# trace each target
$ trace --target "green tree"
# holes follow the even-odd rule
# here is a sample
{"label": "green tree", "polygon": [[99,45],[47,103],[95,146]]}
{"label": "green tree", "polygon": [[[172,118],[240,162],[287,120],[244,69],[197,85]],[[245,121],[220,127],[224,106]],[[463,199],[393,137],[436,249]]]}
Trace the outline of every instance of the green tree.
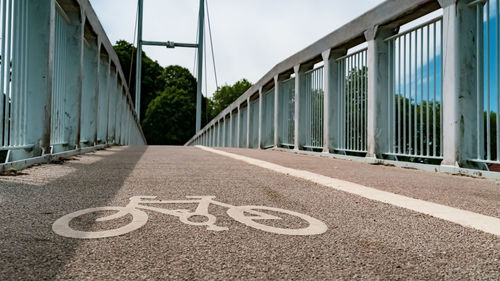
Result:
{"label": "green tree", "polygon": [[[196,107],[196,80],[186,68],[174,65],[166,67],[158,78],[166,86],[148,105],[142,125],[146,138],[149,144],[158,145],[181,145],[188,141],[195,133]],[[208,122],[211,118],[207,113],[207,105],[210,109],[210,100],[202,97],[202,126]]]}
{"label": "green tree", "polygon": [[[159,62],[151,60],[143,51],[142,62],[141,105],[141,117],[144,133],[149,144],[183,144],[193,135],[195,130],[196,90],[197,81],[187,69],[180,66],[175,65],[164,68],[157,63]],[[125,75],[130,77],[130,90],[132,95],[132,99],[135,100],[135,70],[136,66],[135,62],[136,48],[131,44],[122,40],[117,42],[114,47]],[[202,117],[201,122],[203,127],[212,117],[212,102],[208,99],[202,98]],[[168,130],[164,127],[168,124]]]}
{"label": "green tree", "polygon": [[212,101],[213,101],[212,116],[214,117],[218,114],[228,106],[249,89],[253,85],[249,81],[245,79],[241,79],[234,84],[230,86],[231,85],[225,85],[217,89],[213,96]]}
{"label": "green tree", "polygon": [[156,145],[166,144],[173,145],[183,145],[186,141],[190,139],[195,132],[195,118],[196,104],[192,102],[192,99],[186,90],[173,87],[168,87],[161,94],[151,101],[146,112],[145,118],[143,121],[143,128],[149,144]]}
{"label": "green tree", "polygon": [[[160,66],[158,62],[149,58],[144,51],[142,56],[141,89],[141,120],[144,118],[148,104],[160,93],[165,89],[165,83],[163,79],[158,79],[162,74],[164,70],[162,66]],[[130,90],[133,102],[135,101],[136,69],[136,48],[129,42],[121,40],[116,42],[114,47],[127,80],[130,74]],[[131,60],[133,60],[132,68],[130,68],[131,64]]]}

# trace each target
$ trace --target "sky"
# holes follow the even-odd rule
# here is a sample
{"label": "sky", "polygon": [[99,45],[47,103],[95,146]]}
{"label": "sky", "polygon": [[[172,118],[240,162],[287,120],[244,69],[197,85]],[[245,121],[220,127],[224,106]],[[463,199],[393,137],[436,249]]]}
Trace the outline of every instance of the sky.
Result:
{"label": "sky", "polygon": [[[275,0],[271,1],[261,0],[207,0],[209,9],[218,79],[218,85],[231,84],[245,77],[253,84],[278,63],[379,4],[384,0],[356,0],[354,6],[351,1],[339,0]],[[144,0],[144,17],[143,40],[195,43],[196,39],[199,0]],[[111,42],[123,39],[131,42],[133,38],[137,7],[137,0],[90,0]],[[152,47],[143,47],[148,56],[157,61],[163,66],[174,65],[181,65],[193,72],[195,50],[186,48],[167,49],[162,47]],[[212,96],[216,88],[211,56],[207,56],[208,96]],[[208,25],[206,37],[208,42]]]}

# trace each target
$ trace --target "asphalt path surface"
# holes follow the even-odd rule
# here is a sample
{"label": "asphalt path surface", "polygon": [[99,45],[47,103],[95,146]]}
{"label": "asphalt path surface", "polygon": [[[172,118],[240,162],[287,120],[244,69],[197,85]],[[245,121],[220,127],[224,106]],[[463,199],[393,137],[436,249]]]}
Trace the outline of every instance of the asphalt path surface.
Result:
{"label": "asphalt path surface", "polygon": [[[81,156],[61,164],[42,165],[25,170],[25,175],[0,178],[0,280],[378,280],[500,280],[500,237],[416,212],[375,201],[258,167],[193,147],[151,147],[117,147]],[[326,232],[314,235],[290,235],[274,233],[252,227],[231,217],[226,206],[209,205],[209,213],[216,217],[215,226],[228,229],[217,231],[179,221],[179,216],[144,210],[149,219],[142,227],[122,235],[96,239],[67,238],[52,231],[53,223],[65,215],[84,209],[108,206],[127,206],[132,196],[154,196],[162,200],[186,200],[186,196],[214,196],[216,201],[235,206],[257,205],[288,210],[315,218],[328,226]],[[455,176],[300,155],[288,152],[224,149],[231,152],[293,168],[305,170],[399,194],[499,218],[500,186],[498,181]],[[110,221],[96,222],[95,218],[113,214],[115,210],[75,218],[69,225],[73,229],[88,232],[98,232],[130,225],[136,218],[129,214]],[[307,227],[309,223],[288,214],[266,211],[270,215],[280,216],[282,220],[253,220],[277,229],[298,229]],[[163,208],[171,210],[188,209],[194,213],[198,204],[164,204]],[[191,223],[206,223],[206,217],[192,216]]]}

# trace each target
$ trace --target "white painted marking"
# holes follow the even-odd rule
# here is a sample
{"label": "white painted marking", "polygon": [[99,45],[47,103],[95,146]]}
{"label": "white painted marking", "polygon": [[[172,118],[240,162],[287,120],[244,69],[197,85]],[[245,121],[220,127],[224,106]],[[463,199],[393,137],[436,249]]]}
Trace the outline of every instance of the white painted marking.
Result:
{"label": "white painted marking", "polygon": [[365,198],[422,213],[467,227],[483,231],[484,232],[500,236],[500,219],[495,217],[488,216],[444,205],[404,196],[346,181],[325,176],[307,171],[296,169],[286,167],[265,161],[201,146],[195,146],[203,150],[234,159],[242,161],[249,164],[284,174],[303,179],[341,191],[357,195]]}
{"label": "white painted marking", "polygon": [[[221,231],[228,230],[228,228],[215,225],[216,221],[216,217],[208,213],[208,206],[212,204],[228,208],[227,213],[230,217],[239,222],[253,228],[272,233],[288,235],[313,235],[325,233],[328,228],[324,223],[307,215],[283,209],[263,206],[236,206],[220,202],[214,200],[216,196],[187,196],[187,198],[193,200],[147,200],[157,198],[154,196],[135,196],[130,198],[130,203],[125,207],[102,207],[85,209],[68,214],[60,218],[54,222],[52,228],[55,233],[62,236],[71,238],[88,239],[111,237],[125,234],[135,230],[145,225],[148,219],[147,213],[139,209],[149,210],[169,215],[177,216],[181,222],[189,225],[200,226],[206,226],[207,230],[216,231]],[[72,219],[88,214],[102,211],[119,211],[115,213],[95,220],[99,222],[114,220],[130,214],[132,215],[132,221],[126,225],[115,229],[100,231],[81,231],[73,229],[70,225]],[[280,220],[280,217],[256,210],[265,210],[277,212],[298,217],[309,223],[309,226],[302,228],[280,228],[258,223],[257,220]],[[194,212],[187,209],[176,209],[174,210],[150,206],[153,204],[194,204],[199,204]],[[188,219],[194,216],[206,217],[203,222],[196,222]]]}

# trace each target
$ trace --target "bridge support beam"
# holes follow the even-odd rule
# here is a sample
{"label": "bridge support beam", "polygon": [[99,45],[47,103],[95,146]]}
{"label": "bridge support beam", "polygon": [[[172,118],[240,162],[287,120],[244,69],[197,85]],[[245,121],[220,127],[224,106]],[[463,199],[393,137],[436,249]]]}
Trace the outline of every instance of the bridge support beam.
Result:
{"label": "bridge support beam", "polygon": [[397,33],[397,29],[393,27],[382,27],[376,26],[364,32],[368,45],[367,55],[368,59],[367,110],[367,157],[372,157],[383,158],[383,154],[389,152],[389,135],[390,125],[387,121],[387,115],[389,111],[388,100],[390,95],[387,81],[389,81],[389,74],[388,62],[389,58],[388,53],[388,43],[384,39]]}
{"label": "bridge support beam", "polygon": [[[482,70],[477,67],[477,58],[481,56],[476,50],[476,43],[481,37],[483,21],[476,20],[476,7],[469,5],[473,0],[439,0],[443,10],[443,75],[442,79],[443,91],[442,112],[443,142],[442,146],[443,152],[443,158],[442,165],[469,167],[474,165],[466,160],[477,158],[475,152],[478,135],[474,133],[477,129],[477,107],[478,83],[482,83],[477,72]],[[483,15],[481,10],[479,16]]]}

